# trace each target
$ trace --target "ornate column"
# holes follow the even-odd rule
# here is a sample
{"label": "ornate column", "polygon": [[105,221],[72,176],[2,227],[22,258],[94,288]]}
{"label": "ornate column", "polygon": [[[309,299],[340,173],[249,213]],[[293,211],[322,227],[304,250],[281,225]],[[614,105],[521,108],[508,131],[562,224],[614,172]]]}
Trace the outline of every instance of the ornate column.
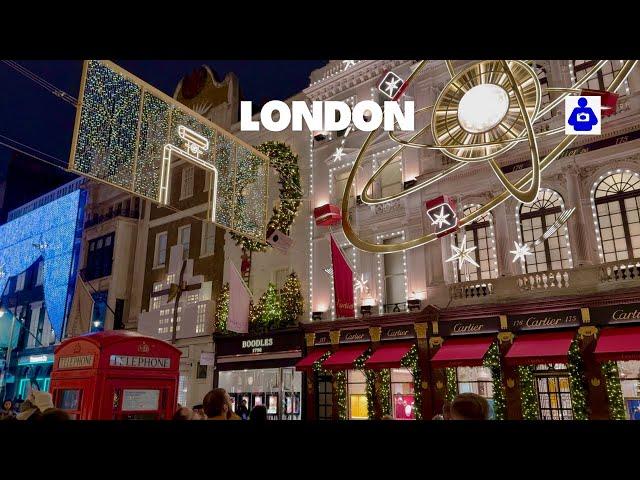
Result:
{"label": "ornate column", "polygon": [[[494,232],[496,243],[496,252],[498,264],[498,269],[500,276],[511,276],[521,274],[517,264],[512,261],[509,251],[514,248],[514,241],[516,241],[515,222],[515,218],[512,211],[510,215],[507,209],[508,200],[500,204],[493,209]],[[491,191],[494,197],[502,191]]]}
{"label": "ornate column", "polygon": [[518,367],[506,365],[504,359],[514,340],[514,333],[507,331],[508,326],[506,315],[500,315],[500,326],[502,331],[498,335],[498,339],[501,358],[503,384],[505,392],[506,414],[506,420],[522,420],[522,412],[521,391]]}
{"label": "ornate column", "polygon": [[[334,373],[332,376],[332,420],[335,421],[340,420],[339,415],[339,404],[336,385],[336,377]],[[330,337],[331,347],[331,351],[334,352],[338,351],[340,336],[340,330],[331,330],[329,333]]]}
{"label": "ornate column", "polygon": [[[305,403],[302,405],[305,413],[304,419],[313,421],[317,420],[316,390],[316,374],[312,367],[308,371],[302,372],[306,378],[307,390],[306,388]],[[305,334],[306,351],[307,354],[313,348],[315,341],[315,333],[309,332]]]}
{"label": "ornate column", "polygon": [[566,166],[563,170],[565,176],[568,195],[565,208],[575,207],[576,210],[568,221],[568,226],[570,234],[570,241],[574,266],[581,267],[592,263],[589,257],[587,245],[587,235],[581,198],[579,170],[577,166],[573,163]]}
{"label": "ornate column", "polygon": [[609,404],[605,381],[601,368],[601,364],[595,359],[593,352],[595,348],[598,331],[598,327],[591,325],[590,318],[590,313],[588,308],[582,308],[582,325],[578,330],[577,338],[579,342],[580,350],[584,366],[584,374],[587,386],[587,406],[589,414],[589,420],[609,420]]}
{"label": "ornate column", "polygon": [[428,326],[427,321],[419,323],[415,323],[414,327],[416,335],[418,350],[418,364],[420,368],[421,377],[419,382],[418,382],[422,399],[421,406],[421,415],[423,420],[429,420],[433,417],[433,412],[431,393],[431,379],[429,361],[429,348],[427,336]]}
{"label": "ornate column", "polygon": [[[374,370],[374,403],[374,407],[373,418],[377,420],[381,419],[384,414],[382,410],[382,387],[381,370]],[[380,346],[381,332],[381,327],[377,326],[373,327],[369,327],[369,331],[372,345],[374,352]]]}

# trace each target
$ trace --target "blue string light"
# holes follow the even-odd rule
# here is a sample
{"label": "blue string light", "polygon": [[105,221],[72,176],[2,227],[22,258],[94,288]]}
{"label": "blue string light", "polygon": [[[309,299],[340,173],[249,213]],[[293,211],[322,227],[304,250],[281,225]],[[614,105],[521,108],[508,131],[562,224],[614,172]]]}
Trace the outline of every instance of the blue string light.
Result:
{"label": "blue string light", "polygon": [[0,292],[4,292],[6,284],[10,277],[18,275],[26,270],[40,258],[44,257],[43,282],[46,310],[57,341],[61,338],[67,306],[68,295],[73,292],[77,267],[78,228],[78,223],[82,218],[86,192],[77,190],[0,226],[0,270],[5,274],[0,276]]}

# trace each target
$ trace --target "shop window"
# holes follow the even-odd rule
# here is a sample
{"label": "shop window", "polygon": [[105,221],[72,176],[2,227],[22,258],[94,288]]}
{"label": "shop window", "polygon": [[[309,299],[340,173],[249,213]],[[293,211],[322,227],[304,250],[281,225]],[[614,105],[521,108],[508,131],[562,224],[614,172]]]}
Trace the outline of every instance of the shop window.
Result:
{"label": "shop window", "polygon": [[179,228],[178,231],[178,238],[179,244],[183,245],[183,260],[187,260],[189,257],[190,243],[191,229],[191,225],[187,225]]}
{"label": "shop window", "polygon": [[[549,189],[541,189],[534,201],[528,204],[521,204],[519,211],[521,237],[523,242],[532,245],[535,240],[542,236],[564,210],[564,202],[558,193]],[[534,255],[525,255],[526,267],[526,273],[533,273],[567,268],[571,268],[571,257],[566,224],[559,230],[539,244],[533,249]]]}
{"label": "shop window", "polygon": [[167,240],[167,231],[156,234],[154,258],[154,267],[163,267],[166,262]]}
{"label": "shop window", "polygon": [[332,420],[333,412],[333,385],[331,376],[319,376],[317,383],[317,402],[318,414],[317,416],[318,420]]}
{"label": "shop window", "polygon": [[572,402],[571,397],[569,375],[566,364],[544,364],[535,366],[535,383],[541,420],[573,420]]}
{"label": "shop window", "polygon": [[[605,90],[611,83],[616,74],[621,70],[622,65],[620,60],[608,60],[603,67],[598,70],[595,76],[594,76],[584,84],[581,88],[595,90]],[[578,81],[585,77],[589,70],[593,68],[597,62],[594,60],[573,60],[573,68],[576,81]]]}
{"label": "shop window", "polygon": [[634,420],[640,420],[640,361],[634,360],[632,361],[618,361],[619,376],[624,400],[626,415],[627,419]]}
{"label": "shop window", "polygon": [[[495,241],[492,222],[492,214],[488,212],[464,227],[458,232],[454,233],[454,241],[457,246],[460,243],[464,234],[466,233],[467,239],[467,248],[478,247],[470,253],[479,266],[478,268],[466,261],[463,270],[459,270],[458,262],[453,262],[457,281],[460,282],[497,278],[498,274]],[[481,205],[474,204],[463,207],[463,216],[466,217],[481,208]]]}
{"label": "shop window", "polygon": [[401,369],[391,369],[391,388],[393,416],[396,420],[415,420],[415,407],[414,380],[412,374],[408,369],[403,368]]}
{"label": "shop window", "polygon": [[614,173],[603,179],[597,186],[594,193],[594,200],[598,221],[601,246],[605,262],[612,262],[640,257],[640,175],[627,171]]}
{"label": "shop window", "polygon": [[493,388],[492,377],[490,369],[485,367],[475,366],[477,367],[456,367],[456,374],[458,393],[475,393],[487,399],[490,408],[489,418],[494,418],[493,401]]}
{"label": "shop window", "polygon": [[347,396],[348,418],[356,420],[359,419],[368,419],[368,409],[366,393],[366,378],[363,372],[359,370],[349,370],[347,373]]}

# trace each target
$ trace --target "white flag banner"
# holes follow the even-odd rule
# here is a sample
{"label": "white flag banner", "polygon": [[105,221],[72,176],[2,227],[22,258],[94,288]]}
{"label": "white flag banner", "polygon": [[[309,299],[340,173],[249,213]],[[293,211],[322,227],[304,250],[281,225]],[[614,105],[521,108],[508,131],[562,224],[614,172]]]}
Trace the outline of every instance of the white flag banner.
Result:
{"label": "white flag banner", "polygon": [[293,239],[285,234],[278,230],[275,230],[267,240],[267,241],[273,248],[286,255],[293,244]]}
{"label": "white flag banner", "polygon": [[250,303],[252,299],[251,293],[246,286],[240,274],[235,267],[232,261],[227,260],[227,280],[229,284],[229,301],[227,325],[227,330],[239,333],[248,333]]}
{"label": "white flag banner", "polygon": [[77,275],[72,305],[67,328],[67,336],[71,337],[83,334],[89,332],[91,328],[91,322],[93,314],[94,304],[94,300],[85,283],[82,279],[80,275]]}

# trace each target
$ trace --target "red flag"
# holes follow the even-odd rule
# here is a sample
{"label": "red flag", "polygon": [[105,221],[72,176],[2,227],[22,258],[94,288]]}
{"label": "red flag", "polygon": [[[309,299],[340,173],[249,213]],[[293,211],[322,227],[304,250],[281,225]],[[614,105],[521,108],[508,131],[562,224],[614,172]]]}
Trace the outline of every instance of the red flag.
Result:
{"label": "red flag", "polygon": [[337,244],[332,234],[330,235],[333,272],[334,291],[335,297],[336,316],[339,318],[344,317],[355,317],[353,287],[353,272],[342,251]]}

